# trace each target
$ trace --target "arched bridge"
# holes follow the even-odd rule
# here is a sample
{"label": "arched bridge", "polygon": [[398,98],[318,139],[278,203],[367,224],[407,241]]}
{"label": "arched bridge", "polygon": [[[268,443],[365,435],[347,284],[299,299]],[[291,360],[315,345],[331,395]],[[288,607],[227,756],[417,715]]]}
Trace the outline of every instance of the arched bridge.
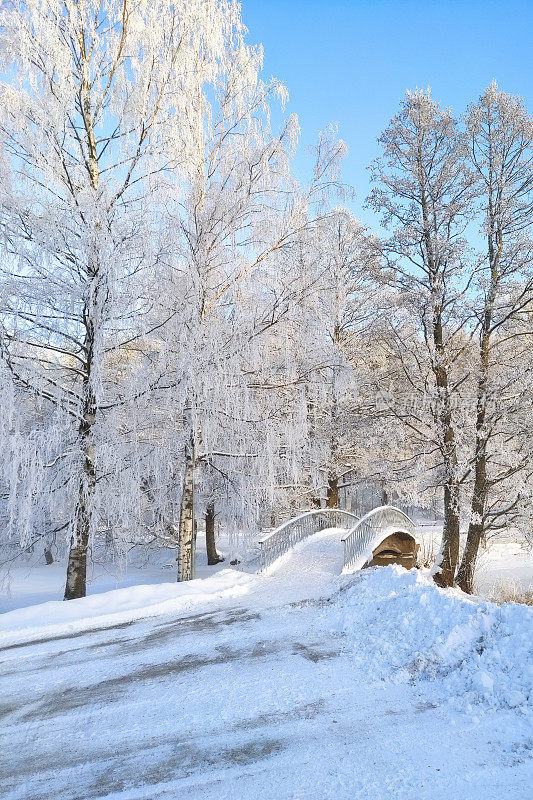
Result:
{"label": "arched bridge", "polygon": [[375,508],[360,519],[350,512],[338,509],[322,509],[301,514],[279,526],[260,540],[260,569],[264,570],[298,543],[312,534],[330,528],[343,528],[347,530],[340,540],[343,544],[344,550],[343,572],[356,571],[368,563],[386,563],[387,556],[398,556],[397,560],[407,553],[416,555],[418,540],[414,523],[406,514],[396,507],[387,505]]}

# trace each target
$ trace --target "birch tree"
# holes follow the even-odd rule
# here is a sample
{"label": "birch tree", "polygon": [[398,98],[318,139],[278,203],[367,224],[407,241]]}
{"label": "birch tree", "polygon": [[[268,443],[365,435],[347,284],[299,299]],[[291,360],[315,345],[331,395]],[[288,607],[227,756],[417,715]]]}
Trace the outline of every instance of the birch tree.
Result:
{"label": "birch tree", "polygon": [[188,105],[197,84],[194,72],[200,52],[204,63],[215,61],[238,16],[235,3],[192,1],[179,6],[162,0],[64,0],[5,2],[2,8],[0,54],[4,78],[0,86],[0,140],[3,162],[0,219],[3,253],[2,267],[1,354],[17,386],[48,400],[70,420],[67,451],[56,457],[67,460],[70,495],[68,534],[71,543],[65,593],[67,599],[85,595],[88,544],[98,529],[100,512],[95,429],[118,397],[106,397],[106,356],[147,331],[143,315],[146,283],[157,280],[160,237],[156,234],[162,190],[175,183],[189,144],[183,135]]}
{"label": "birch tree", "polygon": [[[324,495],[327,507],[338,507],[343,476],[360,467],[363,453],[361,422],[358,412],[359,372],[352,345],[353,339],[370,327],[377,302],[374,294],[377,269],[376,249],[361,223],[346,210],[336,208],[316,226],[310,246],[314,251],[314,270],[317,276],[313,290],[301,306],[309,321],[302,331],[298,344],[299,357],[306,353],[308,376],[306,402],[309,424],[307,450],[309,454],[310,470],[316,484],[316,496]],[[312,352],[308,352],[303,340],[306,336],[312,343]]]}
{"label": "birch tree", "polygon": [[[271,101],[284,98],[285,89],[278,81],[264,83],[260,78],[262,50],[246,45],[244,38],[245,30],[241,23],[227,41],[217,61],[207,66],[199,52],[195,72],[197,83],[187,106],[187,137],[191,144],[184,170],[186,180],[183,192],[178,195],[169,220],[177,256],[168,293],[173,305],[175,295],[185,300],[186,315],[177,321],[177,337],[183,341],[182,326],[186,328],[190,360],[181,380],[187,385],[185,418],[188,431],[184,455],[182,499],[177,547],[178,580],[191,579],[194,548],[194,481],[200,450],[209,451],[211,444],[208,434],[212,427],[203,416],[215,413],[223,385],[235,381],[229,376],[237,362],[242,340],[241,316],[235,310],[241,282],[246,280],[252,271],[258,272],[262,262],[286,240],[289,231],[278,225],[276,193],[288,176],[288,162],[296,130],[296,119],[290,119],[279,137],[272,135],[268,119]],[[249,335],[256,335],[263,322],[249,318]],[[175,355],[182,360],[181,346],[174,346]],[[265,234],[268,216],[272,229]],[[269,191],[271,208],[264,202]],[[212,450],[225,450],[219,442]]]}
{"label": "birch tree", "polygon": [[[169,224],[177,255],[168,289],[171,314],[175,296],[186,299],[187,316],[176,321],[174,352],[183,363],[183,342],[186,337],[190,356],[182,380],[187,386],[190,432],[184,455],[185,467],[182,474],[189,476],[190,488],[182,493],[178,555],[178,580],[190,579],[194,538],[194,472],[200,461],[226,473],[227,459],[240,458],[237,453],[250,452],[238,423],[233,397],[247,395],[249,375],[256,369],[254,350],[262,336],[279,323],[301,292],[301,286],[290,274],[286,253],[291,251],[302,232],[313,225],[318,211],[312,207],[330,185],[334,185],[344,146],[330,131],[320,136],[315,156],[314,175],[309,186],[299,187],[290,172],[290,159],[298,131],[296,118],[288,118],[277,135],[272,132],[269,119],[272,102],[285,99],[285,88],[276,81],[265,83],[260,78],[262,52],[245,44],[243,31],[229,42],[216,72],[208,79],[209,91],[201,85],[188,108],[189,135],[194,144],[187,161],[186,187],[170,211]],[[222,425],[227,441],[240,442],[236,448],[224,446],[218,432]],[[216,463],[221,458],[225,459],[225,466]],[[195,72],[207,81],[198,68]]]}

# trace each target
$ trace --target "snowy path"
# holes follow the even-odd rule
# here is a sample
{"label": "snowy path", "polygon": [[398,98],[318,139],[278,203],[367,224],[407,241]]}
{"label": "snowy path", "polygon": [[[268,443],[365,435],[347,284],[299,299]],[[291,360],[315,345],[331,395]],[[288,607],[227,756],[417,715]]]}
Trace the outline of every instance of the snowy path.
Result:
{"label": "snowy path", "polygon": [[527,716],[510,709],[468,715],[437,701],[427,685],[382,681],[355,661],[340,623],[343,599],[365,576],[340,577],[341,550],[338,532],[322,532],[301,545],[270,575],[254,579],[247,594],[225,600],[213,599],[180,618],[167,614],[59,636],[28,645],[15,645],[2,650],[1,712],[4,733],[0,767],[2,798],[13,800],[58,800],[187,798],[191,800],[355,800],[401,800],[499,800],[503,795],[518,800],[530,797],[532,733]]}

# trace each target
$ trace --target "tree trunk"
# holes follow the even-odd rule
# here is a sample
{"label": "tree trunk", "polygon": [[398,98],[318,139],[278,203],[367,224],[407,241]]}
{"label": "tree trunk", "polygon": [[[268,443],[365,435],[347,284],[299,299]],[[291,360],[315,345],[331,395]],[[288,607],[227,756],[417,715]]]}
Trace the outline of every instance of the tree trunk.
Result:
{"label": "tree trunk", "polygon": [[339,495],[338,480],[339,480],[337,476],[333,476],[328,479],[327,495],[326,508],[339,508]]}
{"label": "tree trunk", "polygon": [[91,430],[94,423],[94,395],[90,390],[86,405],[91,407],[91,411],[85,414],[80,427],[80,434],[83,450],[83,466],[78,495],[75,532],[71,540],[67,569],[67,575],[64,599],[68,600],[86,597],[87,554],[91,528],[92,516],[94,512],[94,499],[96,483],[93,448],[91,442]]}
{"label": "tree trunk", "polygon": [[186,581],[194,578],[194,562],[196,533],[194,523],[194,473],[195,461],[193,432],[186,447],[182,497],[181,502],[179,529],[179,535],[177,559],[178,564],[177,575],[177,581]]}
{"label": "tree trunk", "polygon": [[484,532],[483,522],[470,521],[465,548],[460,566],[457,575],[457,584],[464,592],[472,594],[474,586],[474,577],[475,569],[479,548]]}
{"label": "tree trunk", "polygon": [[476,428],[475,477],[472,498],[470,520],[465,548],[457,576],[457,584],[465,592],[472,593],[475,567],[480,543],[485,532],[485,507],[488,488],[487,483],[487,459],[486,455],[487,439],[485,428],[486,406],[486,399],[485,384],[480,380],[480,393],[478,399],[478,406]]}
{"label": "tree trunk", "polygon": [[[93,518],[96,483],[92,429],[95,422],[97,405],[92,379],[95,356],[95,342],[100,323],[102,310],[100,305],[106,293],[101,294],[101,284],[102,276],[97,255],[87,264],[88,293],[83,310],[85,364],[82,386],[82,417],[78,430],[78,439],[82,461],[82,467],[77,501],[75,531],[71,540],[64,597],[65,601],[86,596],[87,553]],[[88,164],[92,189],[96,192],[98,188],[99,170],[96,140],[91,104],[91,87],[89,79],[90,71],[84,54],[81,85],[82,115],[87,138],[88,154]],[[93,234],[94,253],[97,254],[100,234],[100,223],[96,222]]]}
{"label": "tree trunk", "polygon": [[95,292],[86,308],[85,318],[86,330],[86,374],[83,385],[83,416],[78,428],[78,438],[82,462],[76,511],[75,530],[71,540],[67,570],[66,586],[64,596],[65,600],[75,599],[86,596],[87,554],[94,510],[94,500],[96,485],[96,476],[94,462],[94,451],[92,439],[92,431],[96,416],[96,398],[91,382],[91,372],[94,360],[94,349],[96,322],[97,286]]}
{"label": "tree trunk", "polygon": [[444,587],[453,586],[458,562],[460,524],[458,471],[456,445],[448,376],[448,353],[443,331],[443,266],[435,252],[431,231],[434,229],[434,212],[431,200],[427,195],[426,186],[427,177],[422,161],[422,146],[420,142],[418,153],[418,161],[421,207],[423,221],[425,258],[430,279],[431,305],[432,317],[430,327],[433,347],[432,360],[432,368],[435,378],[437,393],[436,423],[438,427],[442,457],[445,471],[444,490],[444,523],[439,562],[434,573],[434,579],[437,584]]}
{"label": "tree trunk", "polygon": [[51,547],[47,546],[44,549],[45,564],[50,565],[54,563],[54,560],[52,552]]}
{"label": "tree trunk", "polygon": [[488,489],[487,478],[487,436],[486,425],[488,370],[490,347],[490,331],[492,303],[489,312],[485,316],[485,329],[481,341],[481,366],[478,387],[476,426],[475,475],[471,506],[470,520],[465,548],[457,577],[457,583],[462,590],[468,593],[472,593],[475,567],[480,543],[485,532],[485,508]]}
{"label": "tree trunk", "polygon": [[[96,475],[94,461],[93,428],[96,420],[97,400],[92,380],[96,357],[95,348],[96,337],[102,315],[101,298],[106,296],[105,287],[101,286],[102,278],[96,259],[88,268],[89,289],[83,312],[83,318],[85,329],[84,345],[85,355],[85,373],[83,377],[82,390],[83,405],[81,409],[82,415],[78,428],[78,440],[81,459],[81,472],[76,511],[75,532],[71,539],[64,599],[69,600],[84,597],[86,592],[87,554],[94,513],[94,502],[96,486]],[[99,234],[99,226],[95,231],[95,251]]]}
{"label": "tree trunk", "polygon": [[438,304],[434,309],[433,330],[433,337],[435,349],[435,358],[434,371],[437,388],[438,407],[437,416],[437,423],[440,429],[442,453],[445,473],[444,492],[444,522],[438,569],[434,574],[434,580],[441,587],[453,587],[459,558],[460,530],[460,498],[456,446],[447,370],[445,366],[446,362],[446,355],[443,337],[441,308]]}
{"label": "tree trunk", "polygon": [[206,548],[207,552],[207,561],[208,565],[215,565],[224,561],[223,557],[219,555],[216,549],[215,536],[215,510],[214,503],[210,503],[207,507],[205,515]]}
{"label": "tree trunk", "polygon": [[455,577],[459,556],[460,528],[459,505],[459,489],[457,484],[451,483],[444,486],[444,520],[443,533],[440,551],[439,571],[434,574],[435,583],[442,587],[450,587],[454,585]]}
{"label": "tree trunk", "polygon": [[489,435],[487,429],[487,396],[489,381],[490,348],[494,307],[500,279],[499,270],[499,263],[502,250],[502,236],[494,221],[492,200],[489,204],[489,213],[495,233],[496,243],[489,234],[488,243],[488,255],[490,267],[490,285],[486,296],[480,341],[480,355],[477,394],[475,467],[474,472],[474,484],[472,496],[470,520],[465,548],[457,577],[457,582],[461,589],[468,593],[473,593],[473,581],[479,546],[485,532],[485,509],[488,491],[487,474],[487,448]]}

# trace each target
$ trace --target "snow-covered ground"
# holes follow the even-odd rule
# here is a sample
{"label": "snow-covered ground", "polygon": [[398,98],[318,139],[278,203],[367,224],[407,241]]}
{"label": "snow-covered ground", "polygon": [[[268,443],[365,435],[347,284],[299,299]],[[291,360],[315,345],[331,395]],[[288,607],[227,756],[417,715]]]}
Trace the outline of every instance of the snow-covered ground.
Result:
{"label": "snow-covered ground", "polygon": [[[45,567],[40,553],[25,563],[0,571],[0,613],[49,601],[62,599],[65,587],[66,565],[65,560]],[[89,565],[87,593],[93,595],[120,588],[126,588],[141,584],[155,584],[172,582],[176,576],[176,566],[174,562],[174,550],[161,550],[158,560],[142,563],[141,559],[130,555],[130,563],[112,566],[95,563]],[[208,577],[223,568],[227,568],[228,564],[224,563],[211,567],[207,566],[207,560],[204,535],[200,534],[197,542],[196,576],[200,578]]]}
{"label": "snow-covered ground", "polygon": [[522,544],[508,537],[494,539],[488,543],[487,547],[482,549],[478,561],[476,573],[476,591],[483,596],[490,597],[493,589],[499,585],[507,583],[513,583],[522,591],[533,591],[533,550],[527,548]]}
{"label": "snow-covered ground", "polygon": [[[533,590],[533,549],[527,546],[525,540],[520,541],[510,534],[502,534],[489,539],[486,544],[481,546],[475,573],[475,589],[477,594],[485,598],[491,598],[494,591],[498,586],[511,582],[516,586],[518,593]],[[434,558],[438,550],[442,535],[442,524],[425,523],[417,525],[422,542],[422,551]]]}
{"label": "snow-covered ground", "polygon": [[67,604],[59,602],[10,612],[0,617],[2,673],[1,688],[4,740],[0,755],[2,798],[13,800],[156,800],[256,800],[456,800],[529,800],[533,778],[532,675],[533,609],[513,604],[498,606],[438,590],[424,574],[395,567],[367,570],[352,576],[340,576],[342,554],[338,531],[327,531],[304,541],[275,569],[261,576],[230,570],[179,587],[173,584],[119,590]]}
{"label": "snow-covered ground", "polygon": [[[0,571],[0,613],[54,600],[61,600],[63,596],[67,563],[61,562],[44,567],[40,553],[33,562],[12,567],[7,571]],[[511,583],[516,587],[518,594],[522,591],[533,590],[533,551],[510,537],[498,537],[489,542],[487,547],[481,550],[476,573],[476,594],[491,600],[494,589],[501,584]],[[171,583],[175,578],[174,554],[172,550],[162,551],[157,563],[143,563],[134,560],[121,568],[118,564],[114,569],[97,563],[91,565],[88,578],[88,595],[100,594],[115,589],[132,587],[137,585]],[[207,566],[204,534],[200,533],[197,541],[196,577],[205,578],[229,567],[229,560],[211,567]],[[442,534],[442,525],[426,523],[418,526],[424,549],[435,558]],[[241,564],[236,568],[254,572],[258,562],[252,561],[248,566]],[[222,551],[231,546],[222,538]]]}

